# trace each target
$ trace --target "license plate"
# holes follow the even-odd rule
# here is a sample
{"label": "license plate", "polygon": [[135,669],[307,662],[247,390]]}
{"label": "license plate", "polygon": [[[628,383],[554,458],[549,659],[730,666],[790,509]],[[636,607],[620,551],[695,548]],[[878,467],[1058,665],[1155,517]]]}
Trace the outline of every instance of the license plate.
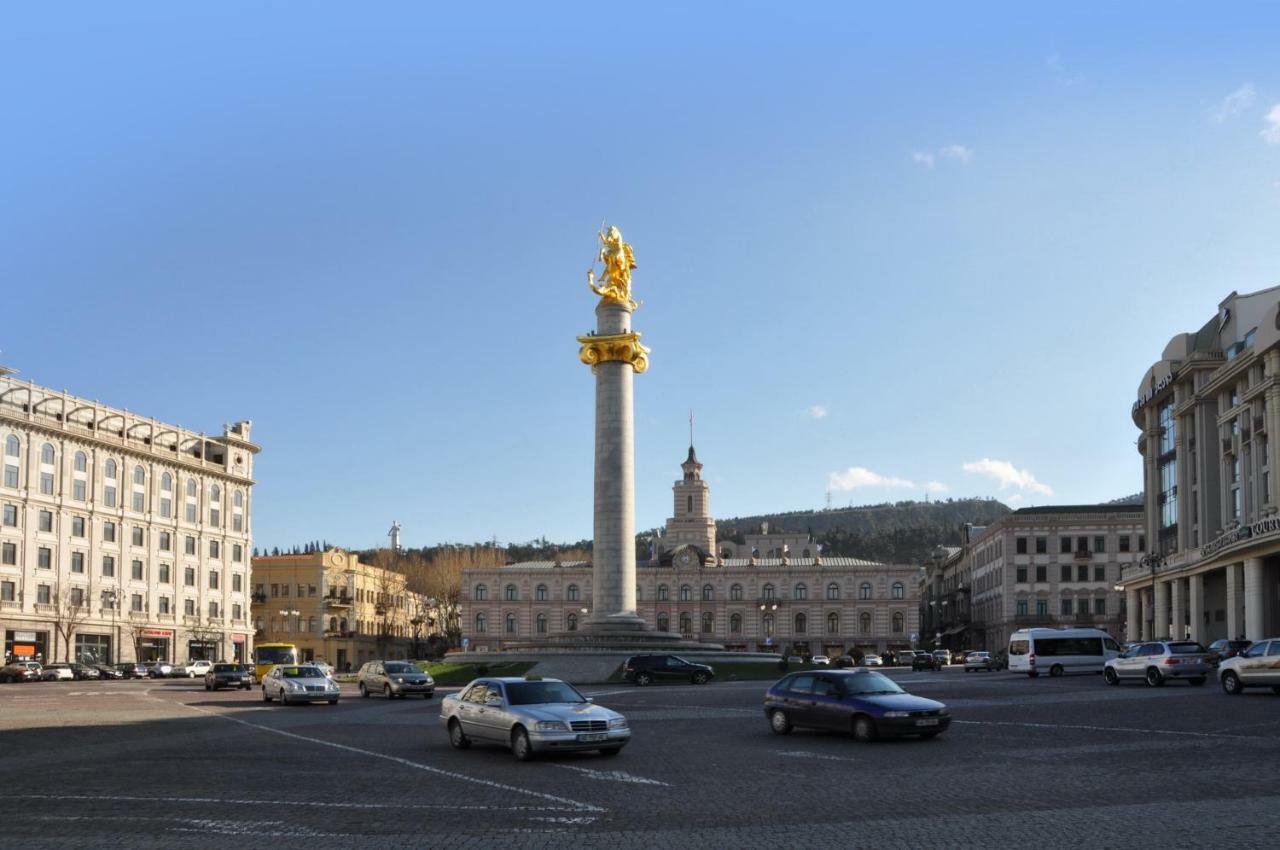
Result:
{"label": "license plate", "polygon": [[939,719],[935,718],[928,718],[926,719],[921,719],[917,720],[915,725],[920,726],[934,726],[939,725]]}
{"label": "license plate", "polygon": [[607,740],[607,733],[586,733],[577,735],[577,740],[580,742],[595,742]]}

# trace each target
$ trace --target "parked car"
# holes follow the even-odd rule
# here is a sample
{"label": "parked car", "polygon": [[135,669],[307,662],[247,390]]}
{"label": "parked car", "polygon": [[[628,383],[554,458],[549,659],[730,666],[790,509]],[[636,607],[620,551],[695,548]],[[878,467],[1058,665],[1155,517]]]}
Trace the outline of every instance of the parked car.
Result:
{"label": "parked car", "polygon": [[912,666],[917,655],[927,653],[918,653],[917,651],[908,649],[901,649],[893,652],[892,656],[893,660],[892,663],[897,666]]}
{"label": "parked car", "polygon": [[147,665],[147,677],[152,679],[167,678],[173,675],[174,667],[166,662],[154,662]]}
{"label": "parked car", "polygon": [[842,669],[850,668],[856,666],[855,662],[852,656],[846,655],[841,655],[833,659],[832,666]]}
{"label": "parked car", "polygon": [[816,665],[829,666],[831,661],[830,657],[826,655],[813,655],[810,660],[811,664]]}
{"label": "parked car", "polygon": [[990,671],[998,669],[996,660],[991,655],[989,651],[974,651],[967,654],[964,659],[964,669],[965,673],[979,670]]}
{"label": "parked car", "polygon": [[1251,642],[1247,640],[1239,640],[1219,639],[1211,643],[1208,647],[1211,663],[1217,666],[1222,661],[1240,654],[1251,646]]}
{"label": "parked car", "polygon": [[204,686],[207,691],[217,690],[224,687],[229,687],[247,690],[251,688],[254,681],[252,672],[246,665],[230,663],[219,663],[211,666],[204,676]]}
{"label": "parked car", "polygon": [[148,673],[148,669],[146,664],[135,662],[117,664],[116,668],[121,674],[124,679],[146,678]]}
{"label": "parked car", "polygon": [[213,663],[207,660],[194,660],[185,665],[184,670],[184,675],[190,678],[204,677],[213,667]]}
{"label": "parked car", "polygon": [[338,683],[325,675],[319,668],[308,665],[275,665],[262,679],[262,698],[265,703],[278,699],[282,705],[301,702],[325,701],[332,705],[337,703],[340,697],[340,691]]}
{"label": "parked car", "polygon": [[447,695],[441,702],[440,720],[448,732],[451,746],[466,750],[474,740],[508,746],[518,760],[527,761],[540,752],[596,749],[605,756],[617,755],[629,741],[631,734],[626,718],[617,712],[594,704],[568,683],[555,679],[486,678],[472,681],[460,693]]}
{"label": "parked car", "polygon": [[837,730],[851,733],[858,741],[869,741],[879,737],[906,736],[934,737],[947,729],[951,720],[949,709],[943,703],[911,695],[883,674],[864,669],[844,671],[814,671],[793,673],[784,677],[766,691],[764,702],[765,715],[773,732],[782,736],[796,727]]}
{"label": "parked car", "polygon": [[395,697],[405,698],[410,695],[420,695],[427,699],[432,699],[434,692],[434,681],[430,675],[417,669],[414,665],[404,661],[378,661],[367,662],[361,668],[356,678],[361,696],[366,698],[375,693],[383,695],[388,699]]}
{"label": "parked car", "polygon": [[98,671],[100,679],[111,679],[113,680],[125,678],[123,672],[116,667],[105,664],[96,664],[91,666]]}
{"label": "parked car", "polygon": [[96,667],[72,661],[68,664],[76,680],[96,680],[101,678],[101,674]]}
{"label": "parked car", "polygon": [[690,662],[678,656],[666,654],[633,655],[625,661],[623,667],[624,680],[643,686],[658,681],[689,681],[695,684],[704,684],[710,681],[715,675],[713,668],[707,665]]}
{"label": "parked car", "polygon": [[1107,684],[1116,685],[1123,679],[1141,679],[1151,686],[1161,686],[1171,679],[1185,679],[1192,685],[1203,685],[1213,668],[1208,659],[1206,648],[1194,641],[1149,641],[1140,643],[1134,647],[1105,662],[1103,674]]}
{"label": "parked car", "polygon": [[1221,662],[1217,674],[1222,687],[1227,694],[1238,695],[1247,687],[1270,686],[1274,692],[1280,694],[1280,637],[1256,641],[1242,652]]}
{"label": "parked car", "polygon": [[945,649],[933,650],[933,656],[938,662],[940,667],[942,666],[946,666],[952,663],[952,656],[950,651]]}
{"label": "parked car", "polygon": [[174,678],[182,678],[187,677],[187,663],[176,662],[169,666],[170,669],[167,677]]}
{"label": "parked car", "polygon": [[36,681],[40,679],[42,671],[42,664],[32,661],[14,661],[0,668],[0,682],[11,682]]}
{"label": "parked car", "polygon": [[869,653],[863,656],[863,666],[870,667],[876,667],[883,666],[884,662],[880,655]]}
{"label": "parked car", "polygon": [[44,666],[41,672],[40,681],[74,681],[77,677],[69,664],[63,663],[51,663]]}
{"label": "parked car", "polygon": [[927,652],[916,652],[911,661],[911,668],[913,671],[928,670],[939,670],[941,665],[937,657],[931,653]]}

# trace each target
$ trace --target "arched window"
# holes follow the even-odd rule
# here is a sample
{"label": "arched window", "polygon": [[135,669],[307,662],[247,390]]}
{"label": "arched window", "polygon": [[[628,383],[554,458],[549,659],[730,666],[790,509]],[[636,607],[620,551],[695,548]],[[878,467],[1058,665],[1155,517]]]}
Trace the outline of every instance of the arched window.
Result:
{"label": "arched window", "polygon": [[742,630],[742,615],[735,613],[730,616],[729,623],[731,634],[740,634]]}
{"label": "arched window", "polygon": [[665,613],[659,613],[657,617],[657,627],[658,631],[663,632],[669,631],[669,616]]}
{"label": "arched window", "polygon": [[113,480],[117,478],[117,466],[115,461],[111,459],[108,459],[105,464],[104,469],[104,477]]}
{"label": "arched window", "polygon": [[46,443],[42,446],[41,453],[41,464],[53,465],[55,461],[55,450],[52,444]]}
{"label": "arched window", "polygon": [[168,471],[162,474],[161,483],[161,490],[165,492],[171,492],[173,488],[173,477]]}
{"label": "arched window", "polygon": [[679,625],[681,634],[687,636],[692,636],[692,620],[691,615],[687,612],[682,612],[679,616]]}
{"label": "arched window", "polygon": [[711,634],[714,630],[714,616],[712,612],[703,612],[701,620],[701,630],[703,634]]}
{"label": "arched window", "polygon": [[579,601],[579,589],[577,585],[571,584],[566,588],[566,601]]}
{"label": "arched window", "polygon": [[730,589],[730,600],[735,601],[741,601],[743,597],[743,587],[739,584],[733,584]]}
{"label": "arched window", "polygon": [[868,612],[862,612],[859,617],[860,632],[863,634],[870,634],[872,627],[872,615]]}
{"label": "arched window", "polygon": [[714,599],[714,590],[711,584],[703,585],[702,591],[702,595],[701,597],[703,601],[710,601]]}
{"label": "arched window", "polygon": [[892,585],[891,592],[891,599],[904,599],[904,585],[900,582],[896,582]]}
{"label": "arched window", "polygon": [[764,632],[767,637],[772,637],[774,634],[774,616],[771,614],[765,614],[762,619],[762,625]]}
{"label": "arched window", "polygon": [[799,583],[794,587],[793,598],[797,600],[807,600],[807,587],[804,583]]}
{"label": "arched window", "polygon": [[872,584],[864,582],[860,585],[859,592],[859,599],[866,600],[872,599]]}
{"label": "arched window", "polygon": [[505,619],[505,630],[507,634],[518,634],[517,623],[517,619],[515,613],[507,613]]}
{"label": "arched window", "polygon": [[762,598],[767,599],[775,599],[775,587],[771,584],[765,584],[762,588]]}
{"label": "arched window", "polygon": [[838,600],[840,597],[840,592],[839,585],[833,582],[828,584],[826,588],[826,598],[829,600]]}
{"label": "arched window", "polygon": [[657,587],[657,597],[658,601],[668,601],[669,597],[669,588],[664,584]]}
{"label": "arched window", "polygon": [[681,585],[679,592],[679,600],[682,601],[691,601],[691,587],[688,585]]}
{"label": "arched window", "polygon": [[535,588],[535,601],[546,601],[548,597],[548,590],[546,585],[540,584]]}
{"label": "arched window", "polygon": [[721,555],[722,560],[726,560],[732,558],[733,554],[730,549],[726,548],[727,549],[722,550]]}
{"label": "arched window", "polygon": [[478,634],[482,634],[486,632],[487,628],[487,619],[485,613],[477,613],[475,617],[475,626],[474,631]]}
{"label": "arched window", "polygon": [[794,630],[796,634],[805,634],[807,630],[807,616],[803,613],[797,613],[794,618]]}
{"label": "arched window", "polygon": [[904,620],[902,612],[895,612],[892,617],[892,630],[896,633],[901,633],[903,630]]}
{"label": "arched window", "polygon": [[547,631],[547,617],[544,613],[539,613],[536,618],[536,630],[538,634],[545,634]]}
{"label": "arched window", "polygon": [[477,601],[483,601],[487,599],[487,586],[480,584],[475,586],[473,595],[473,599]]}
{"label": "arched window", "polygon": [[571,613],[567,615],[566,622],[566,627],[568,631],[576,631],[578,627],[578,618],[577,614]]}
{"label": "arched window", "polygon": [[827,616],[827,632],[830,634],[837,634],[839,631],[839,615],[835,612],[830,612]]}
{"label": "arched window", "polygon": [[10,435],[6,438],[5,447],[5,455],[8,457],[18,458],[20,450],[20,441],[15,435]]}
{"label": "arched window", "polygon": [[504,599],[507,601],[514,601],[518,600],[518,589],[516,585],[512,584],[507,584],[504,590]]}
{"label": "arched window", "polygon": [[145,485],[145,472],[142,466],[138,464],[133,473],[133,482],[137,485]]}
{"label": "arched window", "polygon": [[192,478],[188,478],[186,485],[186,496],[193,498],[197,496],[197,486],[195,480]]}
{"label": "arched window", "polygon": [[87,455],[82,451],[77,451],[74,456],[74,471],[79,472],[87,472]]}
{"label": "arched window", "polygon": [[210,493],[211,501],[216,503],[221,501],[221,489],[219,485],[215,484],[212,485]]}
{"label": "arched window", "polygon": [[238,490],[234,494],[233,499],[233,503],[234,507],[239,508],[243,508],[243,492]]}

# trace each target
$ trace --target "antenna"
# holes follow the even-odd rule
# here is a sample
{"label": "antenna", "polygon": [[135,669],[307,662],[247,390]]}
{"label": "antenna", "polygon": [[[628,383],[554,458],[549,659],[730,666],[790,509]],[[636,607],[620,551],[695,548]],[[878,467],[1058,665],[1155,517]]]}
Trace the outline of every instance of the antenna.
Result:
{"label": "antenna", "polygon": [[826,491],[826,508],[828,511],[831,510],[832,504],[832,492],[829,486]]}
{"label": "antenna", "polygon": [[690,426],[690,446],[692,447],[694,444],[694,417],[693,410],[690,408],[689,428]]}

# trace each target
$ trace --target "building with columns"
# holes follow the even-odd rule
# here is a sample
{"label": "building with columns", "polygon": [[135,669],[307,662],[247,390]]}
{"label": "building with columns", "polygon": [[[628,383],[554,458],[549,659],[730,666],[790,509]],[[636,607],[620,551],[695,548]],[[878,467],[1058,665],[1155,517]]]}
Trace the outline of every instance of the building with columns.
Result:
{"label": "building with columns", "polygon": [[[772,557],[737,557],[734,543],[715,543],[716,525],[709,511],[709,490],[692,446],[674,485],[675,512],[651,558],[638,564],[635,587],[637,613],[652,627],[730,650],[837,655],[855,650],[878,651],[907,647],[918,630],[918,566],[892,565],[842,557],[822,557],[803,534],[765,534],[753,539],[757,550],[770,553]],[[470,651],[495,651],[560,632],[575,632],[587,622],[592,609],[593,569],[589,562],[523,562],[464,572],[461,603],[462,630]]]}
{"label": "building with columns", "polygon": [[1140,433],[1136,446],[1143,459],[1147,531],[1153,557],[1124,571],[1122,577],[1131,613],[1129,637],[1188,636],[1203,643],[1226,637],[1255,640],[1280,633],[1280,517],[1274,491],[1280,460],[1270,448],[1270,436],[1280,434],[1280,286],[1245,295],[1232,292],[1218,306],[1216,314],[1198,331],[1176,334],[1141,380],[1130,414]]}
{"label": "building with columns", "polygon": [[252,470],[259,447],[250,441],[251,422],[243,421],[224,427],[220,436],[210,436],[13,378],[13,370],[0,368],[0,620],[6,657],[110,663],[125,661],[247,659],[251,651],[249,560],[252,544]]}

